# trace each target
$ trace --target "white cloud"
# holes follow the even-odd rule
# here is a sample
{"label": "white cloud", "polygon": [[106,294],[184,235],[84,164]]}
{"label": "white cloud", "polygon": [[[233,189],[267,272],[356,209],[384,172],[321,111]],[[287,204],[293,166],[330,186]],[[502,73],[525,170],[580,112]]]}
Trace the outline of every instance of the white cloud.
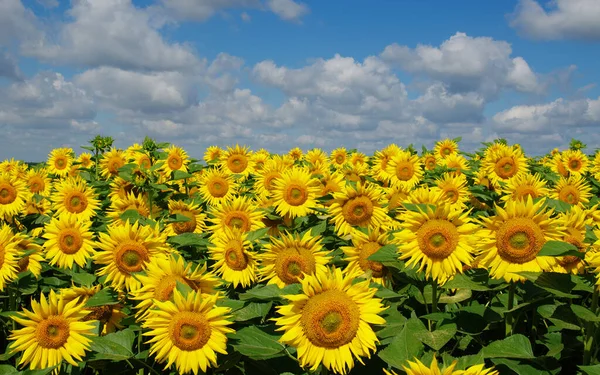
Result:
{"label": "white cloud", "polygon": [[529,37],[536,39],[550,40],[569,39],[600,40],[600,2],[596,0],[554,0],[548,3],[552,7],[546,11],[536,0],[520,0],[511,18],[510,25]]}
{"label": "white cloud", "polygon": [[22,78],[22,74],[17,64],[17,60],[12,56],[6,52],[2,53],[0,50],[0,77],[5,77],[13,80],[17,80]]}
{"label": "white cloud", "polygon": [[32,11],[24,7],[20,0],[2,0],[0,3],[0,46],[5,45],[10,45],[18,41],[26,41],[30,42],[39,38],[40,34],[37,28],[37,21],[35,16]]}
{"label": "white cloud", "polygon": [[414,101],[422,115],[431,121],[439,123],[466,122],[479,122],[483,121],[483,112],[486,102],[482,96],[474,92],[462,93],[449,93],[444,85],[439,83],[435,83],[426,89],[425,93]]}
{"label": "white cloud", "polygon": [[273,12],[285,20],[297,20],[309,13],[309,8],[305,4],[296,2],[292,0],[267,0],[267,7]]}
{"label": "white cloud", "polygon": [[451,92],[470,92],[475,91],[488,98],[493,98],[503,89],[512,89],[528,93],[540,93],[544,88],[535,74],[524,59],[520,57],[511,57],[512,49],[509,43],[492,39],[488,37],[471,37],[462,32],[458,32],[439,46],[419,45],[414,49],[394,43],[386,47],[381,55],[384,60],[401,68],[411,73],[422,74],[429,78],[440,81],[446,84]]}

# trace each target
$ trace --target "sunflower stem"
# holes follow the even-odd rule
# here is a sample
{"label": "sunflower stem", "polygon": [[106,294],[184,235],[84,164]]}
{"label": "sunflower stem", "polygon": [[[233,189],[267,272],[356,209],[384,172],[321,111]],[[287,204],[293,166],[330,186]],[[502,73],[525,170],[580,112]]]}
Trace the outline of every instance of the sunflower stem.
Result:
{"label": "sunflower stem", "polygon": [[437,311],[438,306],[437,305],[438,301],[437,296],[438,287],[437,282],[434,278],[432,281],[432,306],[431,313],[433,314],[437,312],[438,310]]}
{"label": "sunflower stem", "polygon": [[[9,289],[9,307],[10,311],[17,311],[17,295],[18,291],[16,289],[10,288]],[[11,319],[12,323],[12,330],[16,330],[16,321],[13,319]]]}
{"label": "sunflower stem", "polygon": [[[583,365],[590,365],[591,361],[592,354],[596,327],[594,322],[588,322],[585,331],[584,351],[583,360]],[[593,293],[591,310],[594,315],[596,315],[598,307],[599,292],[597,288],[595,288]]]}
{"label": "sunflower stem", "polygon": [[151,188],[148,192],[149,208],[149,219],[153,220],[153,192]]}
{"label": "sunflower stem", "polygon": [[514,305],[515,288],[515,284],[512,280],[509,284],[508,301],[507,311],[506,316],[506,326],[505,335],[506,337],[511,335],[512,334],[513,326],[513,316],[511,311]]}

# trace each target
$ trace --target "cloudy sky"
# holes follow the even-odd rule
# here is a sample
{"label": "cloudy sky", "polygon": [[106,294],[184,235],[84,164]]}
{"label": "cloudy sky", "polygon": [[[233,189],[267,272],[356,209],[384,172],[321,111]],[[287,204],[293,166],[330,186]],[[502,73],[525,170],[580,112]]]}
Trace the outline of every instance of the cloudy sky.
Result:
{"label": "cloudy sky", "polygon": [[505,0],[501,1],[393,0],[123,0],[0,0],[0,159],[13,157],[30,161],[44,160],[50,149],[67,145],[81,153],[79,146],[97,134],[112,135],[120,148],[142,140],[145,135],[184,147],[192,156],[199,157],[207,146],[241,144],[283,153],[292,147],[333,149],[342,145],[369,153],[390,143],[432,146],[436,139],[462,136],[463,149],[472,149],[482,142],[498,137],[521,143],[529,154],[543,153],[553,147],[565,147],[573,136],[584,140],[591,148],[600,147],[600,0]]}

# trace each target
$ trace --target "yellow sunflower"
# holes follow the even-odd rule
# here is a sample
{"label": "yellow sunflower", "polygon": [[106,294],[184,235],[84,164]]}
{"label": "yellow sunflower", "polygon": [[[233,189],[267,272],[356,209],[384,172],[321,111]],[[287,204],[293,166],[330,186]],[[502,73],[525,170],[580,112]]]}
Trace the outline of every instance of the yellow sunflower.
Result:
{"label": "yellow sunflower", "polygon": [[410,189],[400,185],[393,185],[385,189],[385,201],[387,201],[387,208],[388,212],[402,207],[402,202],[406,201],[411,193]]}
{"label": "yellow sunflower", "polygon": [[203,156],[204,161],[208,164],[217,163],[220,161],[220,157],[224,154],[224,152],[220,147],[213,145],[214,146],[209,146],[205,151],[204,155]]}
{"label": "yellow sunflower", "polygon": [[237,186],[237,185],[232,176],[221,168],[210,168],[205,170],[200,180],[200,194],[207,203],[212,206],[216,205],[224,201],[228,201],[234,196]]}
{"label": "yellow sunflower", "polygon": [[26,174],[25,179],[26,184],[28,189],[31,194],[37,194],[43,196],[49,196],[51,188],[51,181],[48,177],[48,171],[44,168],[34,170],[36,169],[29,169]]}
{"label": "yellow sunflower", "polygon": [[470,169],[467,163],[467,159],[463,156],[458,154],[451,154],[445,158],[440,160],[440,165],[453,169],[453,171],[449,173],[455,176],[459,176],[459,175],[463,174],[463,171],[469,171]]}
{"label": "yellow sunflower", "polygon": [[[586,225],[591,224],[591,220],[587,217],[586,212],[579,206],[573,206],[565,213],[561,213],[558,217],[562,220],[565,231],[562,241],[567,242],[577,247],[577,250],[581,252],[587,252],[589,245],[584,242],[586,233]],[[579,257],[573,256],[565,256],[563,257],[558,257],[556,266],[554,268],[554,272],[565,273],[581,274],[585,272],[585,264]]]}
{"label": "yellow sunflower", "polygon": [[580,150],[565,150],[562,154],[562,161],[564,166],[568,171],[570,175],[581,175],[586,173],[589,169],[589,160],[587,156]]}
{"label": "yellow sunflower", "polygon": [[345,180],[350,181],[358,182],[360,181],[365,182],[365,176],[369,176],[369,166],[366,164],[347,164],[338,170],[338,172],[344,175]]}
{"label": "yellow sunflower", "polygon": [[247,146],[240,147],[237,143],[235,147],[227,147],[227,150],[224,154],[221,159],[221,166],[224,170],[228,171],[233,174],[241,175],[242,179],[247,177],[251,173],[253,172],[253,163],[251,159],[252,154]]}
{"label": "yellow sunflower", "polygon": [[588,203],[592,195],[591,192],[591,186],[583,175],[575,175],[567,178],[561,177],[557,184],[550,192],[549,197],[555,199],[574,205],[583,205]]}
{"label": "yellow sunflower", "polygon": [[230,229],[226,227],[214,233],[211,241],[213,245],[208,248],[211,257],[215,262],[212,267],[221,278],[235,287],[239,285],[245,287],[249,286],[257,280],[257,267],[256,256],[252,249],[252,245],[246,238],[245,233],[236,228]]}
{"label": "yellow sunflower", "polygon": [[[121,322],[127,315],[121,310],[123,306],[120,302],[118,304],[94,306],[85,308],[90,312],[86,316],[81,319],[82,321],[97,320],[101,326],[101,335],[105,335],[124,328]],[[65,303],[78,299],[78,303],[86,303],[89,299],[102,290],[100,284],[92,287],[79,286],[79,287],[74,286],[70,288],[62,289],[61,288],[60,295],[65,301]]]}
{"label": "yellow sunflower", "polygon": [[262,169],[262,170],[257,173],[254,179],[254,188],[258,197],[267,198],[272,197],[274,186],[273,182],[277,179],[281,177],[281,173],[285,168],[279,163],[273,160],[268,160],[265,164]]}
{"label": "yellow sunflower", "polygon": [[59,182],[55,186],[56,190],[53,194],[51,198],[55,210],[58,215],[67,214],[73,215],[80,221],[89,220],[96,215],[96,210],[100,208],[100,203],[91,187],[81,178],[70,178]]}
{"label": "yellow sunflower", "polygon": [[180,214],[186,217],[190,220],[186,221],[169,223],[165,229],[166,236],[174,236],[185,233],[202,233],[206,227],[205,225],[206,215],[202,213],[202,209],[199,205],[182,201],[169,200],[168,205],[170,215]]}
{"label": "yellow sunflower", "polygon": [[[320,198],[325,196],[331,194],[342,191],[346,184],[344,177],[345,176],[337,171],[325,174],[320,180],[321,184],[320,191],[317,196]],[[328,203],[324,205],[329,205]]]}
{"label": "yellow sunflower", "polygon": [[441,284],[452,278],[458,273],[462,273],[464,265],[470,266],[473,260],[475,242],[474,238],[480,227],[472,222],[468,211],[464,211],[453,209],[450,203],[440,203],[434,207],[419,208],[415,211],[405,211],[399,218],[402,231],[394,233],[394,241],[398,246],[401,260],[406,260],[407,267],[418,267],[419,272],[425,270],[426,278],[431,278]]}
{"label": "yellow sunflower", "polygon": [[102,176],[106,178],[112,178],[118,175],[119,169],[125,165],[127,161],[126,156],[124,151],[117,149],[113,148],[104,154],[100,161],[100,171]]}
{"label": "yellow sunflower", "polygon": [[554,154],[552,158],[545,163],[544,165],[548,166],[552,171],[563,177],[569,177],[569,171],[563,161],[562,154],[563,153],[556,153],[558,154]]}
{"label": "yellow sunflower", "polygon": [[355,233],[360,231],[354,227],[368,228],[370,230],[382,226],[389,218],[386,213],[385,209],[381,207],[383,200],[383,192],[378,186],[370,183],[358,183],[354,186],[352,185],[347,185],[344,190],[333,194],[334,201],[329,208],[330,220],[335,226],[335,230],[338,235],[342,236]]}
{"label": "yellow sunflower", "polygon": [[333,150],[330,155],[330,162],[333,167],[337,169],[338,169],[344,166],[348,161],[348,157],[346,148],[342,147]]}
{"label": "yellow sunflower", "polygon": [[466,205],[470,198],[470,193],[467,186],[467,180],[464,174],[454,175],[445,172],[436,182],[436,189],[438,189],[442,192],[445,199],[447,201],[456,209],[462,209],[466,208]]}
{"label": "yellow sunflower", "polygon": [[31,194],[27,191],[25,184],[19,179],[3,172],[0,176],[0,218],[8,219],[16,215],[20,214],[25,207],[26,202]]}
{"label": "yellow sunflower", "polygon": [[[254,167],[253,173],[255,173],[261,171],[266,163],[270,160],[270,153],[264,149],[260,149],[252,154],[251,159],[252,163]],[[291,155],[289,157],[293,159]]]}
{"label": "yellow sunflower", "polygon": [[328,155],[322,150],[318,148],[315,148],[310,150],[305,154],[304,159],[311,164],[315,165],[318,164],[322,164],[327,165],[328,163]]}
{"label": "yellow sunflower", "polygon": [[369,235],[362,234],[352,237],[352,246],[344,246],[340,248],[345,253],[345,260],[348,261],[347,271],[352,274],[356,273],[379,284],[387,285],[390,280],[390,275],[388,269],[380,262],[368,260],[368,258],[375,253],[382,247],[388,244],[389,234],[380,228],[376,228],[368,233]]}
{"label": "yellow sunflower", "polygon": [[151,261],[148,265],[145,275],[139,275],[138,278],[142,283],[142,287],[130,294],[131,298],[139,302],[136,306],[137,311],[136,316],[139,322],[143,320],[149,315],[148,310],[155,306],[154,301],[164,302],[172,299],[174,289],[175,291],[178,282],[185,284],[205,297],[215,294],[215,288],[221,283],[211,272],[207,272],[207,267],[205,263],[203,266],[195,266],[191,263],[187,263],[181,256],[172,256],[167,259],[158,258]]}
{"label": "yellow sunflower", "polygon": [[140,195],[130,192],[124,198],[116,197],[110,201],[111,203],[106,213],[107,218],[111,219],[111,223],[122,223],[121,215],[130,210],[134,210],[142,217],[146,218],[150,217],[150,212],[145,199]]}
{"label": "yellow sunflower", "polygon": [[73,163],[74,159],[74,151],[70,148],[58,148],[51,151],[47,163],[49,172],[56,175],[60,177],[65,177],[69,172]]}
{"label": "yellow sunflower", "polygon": [[377,288],[370,288],[370,280],[354,282],[358,274],[344,273],[339,269],[332,269],[324,275],[307,275],[301,280],[302,292],[296,295],[284,295],[289,304],[276,307],[280,317],[274,319],[279,331],[285,332],[280,339],[282,343],[290,345],[297,349],[297,356],[301,367],[314,371],[321,365],[338,374],[347,374],[354,366],[354,357],[362,362],[361,357],[369,358],[376,349],[377,338],[371,325],[382,325],[387,322],[379,314],[385,310],[380,298],[374,298]]}
{"label": "yellow sunflower", "polygon": [[526,200],[514,201],[507,201],[504,207],[495,206],[496,216],[482,218],[482,223],[485,228],[479,232],[478,247],[482,252],[476,261],[480,267],[489,269],[492,277],[496,279],[504,278],[507,282],[526,280],[516,273],[524,271],[539,272],[552,270],[556,265],[556,257],[538,256],[539,252],[547,240],[560,240],[564,234],[561,219],[551,218],[552,210],[544,211],[545,198],[534,204],[530,196]]}
{"label": "yellow sunflower", "polygon": [[188,155],[182,148],[172,145],[164,150],[167,154],[165,159],[163,162],[162,170],[165,175],[170,176],[172,172],[179,170],[180,171],[187,172],[187,166],[190,161]]}
{"label": "yellow sunflower", "polygon": [[434,149],[434,155],[439,158],[443,159],[451,155],[457,154],[459,150],[458,144],[453,140],[449,139],[446,139],[436,142]]}
{"label": "yellow sunflower", "polygon": [[538,174],[531,174],[527,173],[525,174],[521,174],[509,179],[501,190],[501,200],[503,201],[525,199],[529,196],[533,199],[546,196],[550,193],[546,185],[547,181]]}
{"label": "yellow sunflower", "polygon": [[149,315],[142,327],[149,330],[142,335],[150,337],[146,344],[151,344],[150,354],[156,356],[156,360],[160,363],[167,362],[164,371],[174,364],[179,374],[206,372],[208,368],[217,366],[216,353],[226,354],[227,342],[226,334],[235,332],[228,325],[233,324],[229,317],[230,307],[216,307],[218,296],[204,296],[193,291],[183,296],[177,289],[173,291],[173,301],[155,301],[156,308],[150,311]]}
{"label": "yellow sunflower", "polygon": [[394,174],[388,172],[388,164],[391,159],[399,154],[402,150],[395,144],[392,144],[379,151],[376,151],[372,159],[371,176],[375,179],[382,182],[386,182],[391,180]]}
{"label": "yellow sunflower", "polygon": [[19,270],[18,263],[22,253],[16,241],[14,241],[14,235],[11,227],[6,224],[2,224],[0,227],[0,292],[4,291],[5,286],[17,278],[17,274]]}
{"label": "yellow sunflower", "polygon": [[59,365],[64,361],[76,367],[82,361],[86,351],[90,350],[91,338],[94,334],[95,326],[92,321],[85,321],[81,320],[90,312],[84,309],[84,304],[76,300],[67,303],[51,289],[47,299],[42,292],[39,302],[31,300],[31,311],[26,309],[11,318],[24,327],[11,332],[9,340],[13,341],[10,345],[10,353],[24,352],[18,364],[18,366],[29,364],[29,370],[44,369]]}
{"label": "yellow sunflower", "polygon": [[80,168],[92,168],[94,165],[91,154],[86,152],[82,152],[76,160],[77,163],[79,164]]}
{"label": "yellow sunflower", "polygon": [[349,163],[355,166],[358,165],[368,164],[367,163],[369,159],[364,153],[360,152],[353,152],[350,156]]}
{"label": "yellow sunflower", "polygon": [[297,283],[306,275],[311,275],[315,274],[322,275],[327,271],[325,265],[329,262],[331,258],[323,247],[318,236],[312,236],[308,230],[304,235],[291,233],[283,234],[278,238],[271,237],[271,243],[264,246],[264,252],[257,256],[261,264],[260,270],[263,280],[268,280],[268,284],[275,284],[279,287],[282,288],[289,284]]}
{"label": "yellow sunflower", "polygon": [[75,217],[71,215],[60,215],[59,218],[55,217],[45,225],[44,229],[45,233],[43,237],[47,240],[43,244],[46,258],[51,265],[57,265],[61,268],[72,269],[74,263],[81,267],[85,266],[94,253],[92,238],[93,234],[90,230],[91,225],[91,221],[80,221]]}
{"label": "yellow sunflower", "polygon": [[[415,358],[414,361],[407,361],[408,366],[402,366],[407,375],[497,375],[500,373],[492,368],[485,368],[485,364],[472,365],[465,370],[454,370],[457,363],[455,360],[450,366],[440,369],[435,355],[434,354],[431,364],[427,366],[419,360]],[[387,372],[385,368],[383,372]]]}
{"label": "yellow sunflower", "polygon": [[98,276],[106,276],[106,282],[111,284],[117,290],[121,290],[124,286],[129,292],[141,288],[141,283],[134,274],[145,270],[149,262],[154,258],[166,258],[171,249],[166,244],[166,235],[156,228],[141,225],[137,222],[133,224],[127,223],[108,226],[108,233],[99,232],[99,241],[96,246],[98,250],[94,257],[95,263],[104,266],[97,271]]}
{"label": "yellow sunflower", "polygon": [[423,171],[421,163],[418,156],[408,151],[400,151],[397,155],[391,158],[387,165],[387,172],[391,177],[390,182],[393,184],[399,184],[411,189],[420,182],[423,175]]}
{"label": "yellow sunflower", "polygon": [[433,170],[437,167],[438,163],[438,159],[435,154],[431,153],[427,153],[421,156],[421,162],[425,170]]}
{"label": "yellow sunflower", "polygon": [[32,237],[21,233],[19,233],[13,236],[12,241],[17,247],[22,256],[20,258],[17,263],[18,269],[17,268],[18,273],[29,271],[38,279],[41,275],[42,265],[40,264],[44,261],[44,257],[42,247],[34,242]]}
{"label": "yellow sunflower", "polygon": [[303,168],[295,167],[284,171],[283,171],[280,178],[273,180],[273,191],[274,205],[278,213],[283,216],[288,215],[293,218],[307,215],[312,212],[312,208],[317,206],[316,200],[320,185],[318,180],[311,177],[308,171]]}
{"label": "yellow sunflower", "polygon": [[217,205],[212,207],[210,211],[212,218],[208,220],[214,224],[211,229],[214,231],[222,230],[225,228],[235,228],[239,229],[243,232],[253,231],[264,227],[262,220],[264,214],[251,200],[244,196],[236,197],[229,201],[224,201]]}
{"label": "yellow sunflower", "polygon": [[600,151],[598,151],[594,156],[590,170],[596,180],[600,180]]}
{"label": "yellow sunflower", "polygon": [[527,162],[526,158],[520,149],[502,144],[498,144],[494,152],[488,152],[481,165],[481,170],[483,170],[491,181],[494,186],[498,186],[500,180],[505,182],[511,178],[528,172]]}

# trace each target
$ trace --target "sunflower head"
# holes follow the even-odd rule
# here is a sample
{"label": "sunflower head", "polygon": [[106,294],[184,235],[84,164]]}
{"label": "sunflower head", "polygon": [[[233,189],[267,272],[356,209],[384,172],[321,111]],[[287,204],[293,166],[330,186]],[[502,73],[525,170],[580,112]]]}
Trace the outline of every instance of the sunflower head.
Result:
{"label": "sunflower head", "polygon": [[63,178],[65,176],[69,173],[74,160],[74,151],[70,148],[58,148],[51,151],[48,158],[47,165],[48,169],[51,173]]}
{"label": "sunflower head", "polygon": [[101,171],[102,176],[106,178],[112,178],[118,175],[119,169],[125,165],[127,161],[125,152],[121,150],[113,148],[109,151],[105,153],[100,161]]}
{"label": "sunflower head", "polygon": [[451,155],[457,154],[459,150],[458,145],[454,140],[445,139],[440,141],[436,142],[434,149],[434,155],[439,158],[443,159]]}

